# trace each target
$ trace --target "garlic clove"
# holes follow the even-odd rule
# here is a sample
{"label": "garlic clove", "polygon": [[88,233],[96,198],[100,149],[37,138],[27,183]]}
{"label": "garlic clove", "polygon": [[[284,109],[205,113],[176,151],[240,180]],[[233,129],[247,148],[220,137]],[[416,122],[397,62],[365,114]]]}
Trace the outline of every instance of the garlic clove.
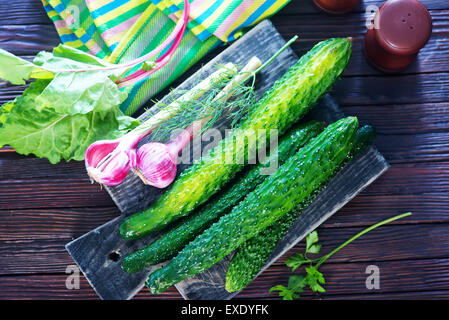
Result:
{"label": "garlic clove", "polygon": [[95,167],[107,156],[119,145],[120,141],[118,140],[101,140],[93,143],[88,147],[85,153],[85,163],[86,167]]}
{"label": "garlic clove", "polygon": [[165,144],[159,143],[147,143],[138,149],[137,156],[136,166],[133,170],[141,179],[146,184],[159,188],[164,188],[171,184],[175,179],[177,170],[176,157]]}
{"label": "garlic clove", "polygon": [[131,168],[136,162],[136,153],[135,149],[127,149],[119,148],[120,140],[104,140],[102,141],[98,141],[92,144],[87,150],[85,156],[85,163],[87,172],[91,179],[101,184],[111,186],[120,184],[126,177]]}

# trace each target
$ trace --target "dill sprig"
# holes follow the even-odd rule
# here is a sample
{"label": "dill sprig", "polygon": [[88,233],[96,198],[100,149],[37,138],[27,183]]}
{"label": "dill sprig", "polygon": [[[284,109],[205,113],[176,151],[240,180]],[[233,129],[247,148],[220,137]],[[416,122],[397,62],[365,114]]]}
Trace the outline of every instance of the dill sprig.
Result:
{"label": "dill sprig", "polygon": [[[212,84],[210,89],[198,99],[184,100],[176,99],[189,91],[185,89],[178,89],[170,92],[168,102],[164,103],[159,101],[155,103],[158,109],[162,109],[175,101],[181,106],[176,116],[164,122],[154,130],[151,136],[152,141],[166,142],[173,131],[186,128],[196,121],[205,118],[209,118],[202,127],[201,132],[211,128],[221,119],[230,122],[230,127],[233,128],[238,124],[240,119],[247,113],[257,100],[257,97],[254,88],[254,81],[255,75],[252,75],[253,80],[249,79],[248,84],[240,83],[236,85],[233,90],[233,94],[228,98],[215,100],[216,97],[233,78],[224,76]],[[216,68],[225,68],[221,65],[217,65]]]}
{"label": "dill sprig", "polygon": [[[180,89],[174,90],[169,93],[168,103],[155,102],[156,108],[161,109],[174,102],[178,103],[180,107],[175,116],[161,124],[151,133],[151,141],[165,142],[169,139],[173,131],[186,128],[198,120],[208,118],[202,127],[201,132],[213,127],[221,118],[230,123],[230,127],[234,129],[240,121],[251,109],[257,101],[257,96],[255,92],[255,86],[256,74],[258,73],[268,65],[281,53],[295,41],[299,37],[295,36],[256,70],[252,72],[248,80],[242,83],[238,83],[234,86],[232,96],[222,99],[215,99],[218,94],[236,77],[243,72],[241,71],[237,73],[223,65],[216,65],[215,68],[226,68],[225,73],[230,73],[213,82],[210,89],[206,92],[198,99],[190,99],[184,100],[179,98],[190,90]],[[234,74],[234,77],[228,76]]]}

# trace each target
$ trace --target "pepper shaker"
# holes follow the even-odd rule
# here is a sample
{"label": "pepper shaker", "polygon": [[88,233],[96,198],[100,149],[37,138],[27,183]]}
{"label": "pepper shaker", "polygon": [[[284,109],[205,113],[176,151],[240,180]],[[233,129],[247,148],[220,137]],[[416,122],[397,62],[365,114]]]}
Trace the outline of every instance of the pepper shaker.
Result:
{"label": "pepper shaker", "polygon": [[313,0],[314,3],[316,7],[325,12],[332,15],[343,14],[350,12],[352,10],[359,4],[360,0]]}
{"label": "pepper shaker", "polygon": [[430,14],[424,5],[417,0],[387,0],[379,9],[374,18],[374,27],[368,30],[365,37],[364,51],[369,62],[375,67],[385,72],[392,73],[400,72],[407,68],[415,59],[420,50],[425,46],[429,39],[432,31],[432,22]]}

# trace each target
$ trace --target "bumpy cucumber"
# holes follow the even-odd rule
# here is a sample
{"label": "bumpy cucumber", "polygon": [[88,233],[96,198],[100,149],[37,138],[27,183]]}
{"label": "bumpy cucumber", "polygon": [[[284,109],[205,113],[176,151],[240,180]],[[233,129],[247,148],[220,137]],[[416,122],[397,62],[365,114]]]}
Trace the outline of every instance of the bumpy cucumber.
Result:
{"label": "bumpy cucumber", "polygon": [[[255,278],[267,261],[272,252],[276,247],[279,240],[281,240],[293,224],[301,211],[308,206],[313,199],[315,194],[318,194],[325,186],[328,181],[326,181],[314,191],[313,195],[304,201],[274,224],[261,232],[244,243],[236,252],[231,260],[227,270],[225,287],[228,292],[238,291],[243,289]],[[338,172],[345,164],[362,151],[373,142],[375,134],[372,126],[364,126],[357,131],[352,148],[348,157],[335,172]],[[327,179],[329,180],[335,175],[333,174]]]}
{"label": "bumpy cucumber", "polygon": [[264,164],[253,166],[246,174],[231,181],[231,186],[217,197],[214,198],[192,215],[175,227],[170,230],[148,246],[131,254],[123,259],[122,263],[122,267],[125,271],[130,273],[137,272],[148,266],[154,265],[167,260],[173,257],[190,241],[225,214],[267,177],[261,169],[276,163],[281,165],[307,143],[324,129],[324,124],[319,122],[314,121],[301,125],[295,128],[282,137],[278,145],[276,152],[271,153]]}
{"label": "bumpy cucumber", "polygon": [[351,150],[349,157],[351,159],[361,152],[370,145],[372,144],[376,136],[374,128],[370,125],[366,125],[358,129],[354,142],[354,146]]}
{"label": "bumpy cucumber", "polygon": [[[254,107],[241,123],[240,127],[235,129],[205,156],[183,172],[166,192],[148,209],[124,219],[120,226],[120,233],[124,239],[135,239],[162,228],[175,220],[192,212],[195,208],[203,203],[224,186],[244,165],[236,161],[224,161],[224,159],[246,159],[248,154],[256,155],[256,148],[266,147],[266,141],[257,138],[260,129],[277,129],[280,136],[294,123],[307,113],[320,96],[326,92],[346,67],[351,54],[351,40],[338,38],[324,41],[318,44],[302,58],[282,76]],[[257,140],[257,144],[247,142]]]}
{"label": "bumpy cucumber", "polygon": [[358,123],[357,118],[349,117],[340,120],[329,126],[320,134],[293,156],[273,174],[268,177],[227,214],[187,245],[164,267],[152,273],[146,283],[152,293],[160,293],[172,285],[186,278],[191,277],[203,271],[219,261],[246,241],[277,221],[303,201],[336,170],[348,155],[351,149]]}

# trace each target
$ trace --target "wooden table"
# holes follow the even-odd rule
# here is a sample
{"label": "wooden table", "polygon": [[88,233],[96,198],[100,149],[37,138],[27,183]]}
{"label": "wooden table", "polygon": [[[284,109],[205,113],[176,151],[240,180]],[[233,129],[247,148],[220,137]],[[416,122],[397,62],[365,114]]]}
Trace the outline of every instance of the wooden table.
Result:
{"label": "wooden table", "polygon": [[[384,299],[449,298],[449,30],[449,3],[445,0],[422,0],[432,14],[434,26],[432,38],[420,54],[417,62],[401,75],[385,75],[370,67],[363,56],[362,43],[367,15],[363,10],[368,4],[380,5],[383,1],[365,0],[357,11],[340,17],[327,16],[317,11],[308,0],[294,0],[272,19],[286,39],[298,33],[301,42],[310,46],[326,37],[354,37],[354,53],[349,66],[340,81],[335,85],[332,93],[347,114],[359,117],[360,122],[374,125],[378,133],[376,144],[392,166],[390,170],[319,228],[324,253],[328,252],[364,227],[391,216],[412,210],[414,216],[376,230],[353,243],[330,259],[321,269],[325,276],[327,293],[319,296],[307,291],[303,294],[303,298],[343,299]],[[82,161],[50,165],[47,160],[18,155],[9,148],[0,149],[0,299],[98,299],[84,277],[78,290],[66,290],[66,268],[74,262],[63,247],[66,243],[117,216],[119,212],[106,192],[96,184],[89,183]],[[23,57],[31,57],[41,50],[50,50],[59,43],[59,39],[39,0],[0,1],[0,47]],[[276,284],[285,284],[291,273],[284,263],[286,257],[304,249],[301,243],[255,280],[249,287],[239,294],[238,298],[277,298],[267,291]],[[371,264],[380,268],[380,290],[368,290],[365,285],[366,269]],[[6,102],[22,92],[23,86],[13,87],[0,82],[0,103]],[[173,288],[158,296],[152,296],[145,288],[135,298],[182,298]]]}

